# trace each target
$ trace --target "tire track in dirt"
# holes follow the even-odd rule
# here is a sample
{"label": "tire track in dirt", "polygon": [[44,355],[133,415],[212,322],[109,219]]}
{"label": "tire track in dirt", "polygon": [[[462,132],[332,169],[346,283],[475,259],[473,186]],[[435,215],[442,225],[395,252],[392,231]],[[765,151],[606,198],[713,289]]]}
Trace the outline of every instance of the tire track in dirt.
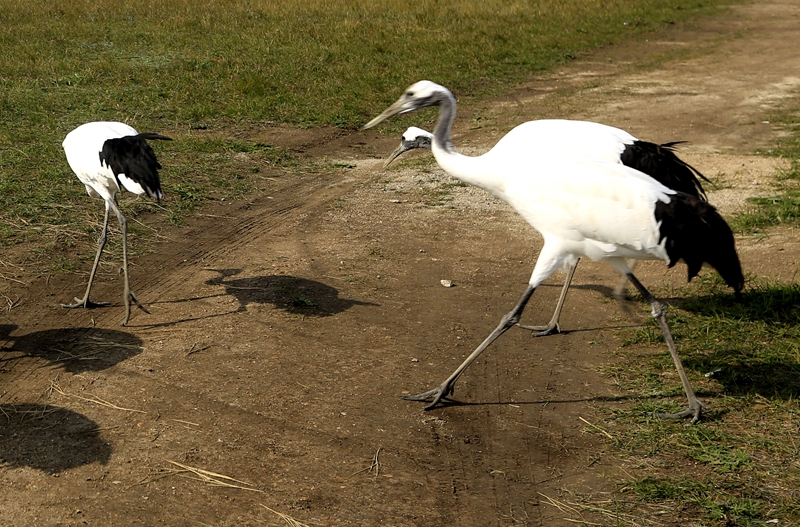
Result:
{"label": "tire track in dirt", "polygon": [[[411,178],[391,186],[380,183],[396,174],[373,175],[377,162],[370,160],[351,174],[375,178],[364,186],[339,182],[336,175],[300,176],[250,203],[208,205],[209,217],[169,231],[155,253],[137,257],[132,269],[133,288],[153,309],[153,316],[136,312],[129,328],[119,328],[121,306],[91,311],[62,310],[57,304],[83,289],[71,275],[33,283],[23,307],[10,312],[14,336],[0,336],[6,353],[26,334],[74,329],[77,343],[112,327],[141,340],[142,356],[97,375],[63,374],[64,385],[72,394],[84,389],[149,412],[146,419],[57,397],[53,400],[82,411],[100,426],[114,452],[107,465],[83,464],[52,479],[27,466],[3,472],[4,507],[19,514],[19,525],[68,524],[83,520],[98,525],[115,523],[114,515],[144,522],[157,516],[165,524],[260,525],[276,519],[264,515],[261,502],[313,525],[572,525],[581,521],[597,523],[608,519],[567,517],[540,495],[569,500],[571,495],[591,498],[615,490],[627,463],[608,453],[578,416],[601,418],[615,386],[597,371],[618,344],[612,334],[619,308],[603,299],[618,278],[605,267],[583,262],[565,308],[563,327],[573,332],[540,340],[511,329],[466,372],[456,387],[457,404],[429,413],[393,398],[404,388],[440,382],[493,327],[522,291],[530,269],[520,272],[517,261],[531,266],[537,249],[526,226],[477,193],[452,189],[456,211],[429,207]],[[690,139],[694,145],[717,147],[718,124],[750,136],[756,127],[773,139],[762,122],[696,123],[697,137],[686,137],[685,120],[672,109],[700,110],[718,86],[677,90],[682,64],[670,64],[654,91],[625,94],[625,67],[586,76],[587,70],[603,70],[605,50],[599,51],[596,62],[564,67],[567,72],[520,87],[518,103],[486,101],[494,121],[462,133],[482,147],[520,120],[535,119],[542,108],[551,117],[580,116],[625,126],[636,124],[638,134],[655,140]],[[221,287],[209,286],[204,267],[243,267],[242,275],[257,285],[270,273],[332,279],[343,296],[372,302],[318,317],[280,308],[263,301],[242,302]],[[3,400],[26,402],[41,395],[60,368],[37,357],[18,358],[15,351],[4,364],[19,378],[2,371]],[[145,467],[166,467],[169,458],[262,485],[257,497],[170,477],[140,485]],[[743,55],[754,34],[773,22],[757,13],[758,9],[787,9],[788,2],[740,7],[722,21],[739,26],[712,29],[710,39],[720,38],[725,54]],[[689,60],[696,83],[729,74],[702,54]],[[374,135],[363,133],[336,136],[340,150],[325,145],[318,157],[337,155],[361,139],[371,151]],[[642,267],[648,283],[683,284],[683,272]],[[119,299],[119,278],[105,273],[98,285],[98,299]],[[536,292],[525,315],[548,318],[552,305]],[[380,476],[363,471],[379,447],[385,466]],[[353,190],[361,199],[343,199],[340,216],[331,221],[330,202]],[[739,104],[722,99],[712,114],[726,115]],[[466,107],[455,132],[467,130],[471,107]],[[731,44],[732,33],[748,24],[755,29]],[[437,279],[456,278],[457,287],[443,290]],[[418,165],[413,177],[426,180],[429,173]],[[580,89],[587,79],[599,81],[598,88]],[[649,72],[637,71],[633,80],[640,85]],[[274,265],[267,260],[279,251],[283,260]],[[558,285],[540,291],[557,296]],[[755,11],[759,24],[746,20]],[[59,341],[42,339],[42,347]]]}
{"label": "tire track in dirt", "polygon": [[[304,215],[325,207],[327,202],[348,191],[348,185],[334,185],[333,174],[313,177],[302,177],[270,193],[273,199],[261,197],[249,203],[215,207],[236,221],[220,222],[216,217],[193,223],[190,227],[173,231],[167,240],[157,245],[153,254],[144,255],[131,262],[131,287],[146,305],[177,298],[183,301],[185,284],[198,272],[197,266],[235,251],[247,244],[267,243],[270,237],[277,235]],[[43,360],[15,349],[15,343],[23,339],[30,341],[36,327],[61,328],[68,332],[73,343],[66,349],[48,351],[46,347],[38,348],[31,342],[27,349],[51,356],[60,352],[66,355],[94,335],[108,331],[102,328],[118,327],[123,307],[115,301],[110,307],[87,310],[69,310],[61,308],[56,304],[84,288],[86,283],[76,285],[74,276],[60,276],[43,285],[51,291],[48,296],[30,299],[38,308],[15,311],[14,325],[6,326],[8,336],[0,338],[3,363],[0,372],[3,390],[0,394],[0,403],[29,402],[36,401],[46,393],[52,380],[58,376],[64,363]],[[93,299],[118,297],[122,280],[99,273],[92,291]],[[146,341],[148,330],[154,327],[146,321],[150,316],[132,306],[132,318],[127,328],[120,328],[120,334],[138,335]],[[173,323],[167,320],[156,327],[169,327]],[[329,187],[324,196],[319,196],[320,187]],[[218,216],[217,211],[212,206],[208,216]],[[16,335],[24,327],[27,333]],[[46,341],[41,346],[50,346]]]}
{"label": "tire track in dirt", "polygon": [[[170,271],[143,280],[138,283],[145,285],[142,289],[151,293],[155,293],[154,300],[160,299],[196,272],[196,266],[203,261],[211,261],[223,255],[234,251],[245,244],[258,242],[259,236],[268,236],[273,230],[278,228],[287,220],[293,217],[291,213],[311,208],[298,202],[290,205],[283,205],[280,209],[268,210],[257,208],[258,212],[249,216],[245,213],[244,218],[233,226],[214,233],[202,232],[188,233],[187,239],[172,244],[170,253],[175,256],[182,256]],[[159,255],[160,259],[166,255]]]}
{"label": "tire track in dirt", "polygon": [[[550,506],[542,496],[556,496],[563,485],[589,491],[595,482],[581,473],[586,453],[580,451],[582,424],[573,416],[591,412],[591,400],[598,395],[586,390],[586,385],[603,386],[604,380],[590,365],[593,361],[585,351],[585,342],[596,338],[600,331],[587,330],[535,339],[527,331],[511,330],[470,367],[456,387],[458,400],[475,402],[446,407],[434,438],[447,452],[446,463],[452,493],[442,494],[441,507],[451,510],[468,511],[470,515],[458,518],[458,525],[483,525],[530,522],[543,525],[564,520],[558,511]],[[584,375],[581,382],[565,377],[576,366]],[[595,327],[597,322],[608,323],[603,317],[589,316],[582,323]],[[554,355],[538,360],[531,360],[551,349]]]}

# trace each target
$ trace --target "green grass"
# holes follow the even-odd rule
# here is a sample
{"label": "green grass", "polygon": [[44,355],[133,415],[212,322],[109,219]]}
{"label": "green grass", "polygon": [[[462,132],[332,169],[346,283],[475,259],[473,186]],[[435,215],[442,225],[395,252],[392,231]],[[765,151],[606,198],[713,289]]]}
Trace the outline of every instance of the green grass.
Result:
{"label": "green grass", "polygon": [[731,225],[735,232],[746,233],[756,233],[773,226],[781,225],[800,226],[800,95],[796,95],[782,104],[768,118],[771,122],[782,128],[787,135],[780,139],[775,148],[763,153],[784,158],[788,166],[777,174],[774,195],[748,199],[749,209],[731,218]]}
{"label": "green grass", "polygon": [[[669,317],[670,327],[684,355],[684,364],[689,368],[705,373],[713,372],[713,378],[721,384],[727,394],[775,397],[790,400],[800,397],[800,301],[800,283],[783,284],[757,280],[736,300],[714,276],[683,292],[686,299]],[[654,323],[636,330],[626,344],[655,344],[663,342],[661,332]],[[667,356],[657,371],[668,371],[673,367]]]}
{"label": "green grass", "polygon": [[731,526],[744,526],[767,525],[762,521],[758,520],[770,509],[769,504],[754,498],[741,498],[731,495],[721,495],[719,489],[715,489],[713,482],[703,481],[685,477],[667,478],[646,477],[639,480],[634,480],[627,483],[628,490],[644,500],[649,501],[672,502],[695,512],[703,515],[715,523]]}
{"label": "green grass", "polygon": [[[162,173],[167,199],[155,206],[123,198],[125,214],[154,213],[177,225],[210,198],[239,197],[264,187],[268,177],[300,170],[331,170],[337,167],[303,166],[288,153],[272,146],[240,139],[237,130],[254,130],[280,122],[304,126],[327,125],[355,129],[379,112],[413,81],[428,77],[451,87],[464,100],[499,92],[530,75],[562,63],[583,52],[686,19],[714,12],[722,0],[591,0],[584,2],[501,0],[442,0],[434,5],[414,2],[353,0],[161,2],[150,0],[121,4],[107,0],[68,2],[0,0],[0,183],[0,242],[6,245],[25,242],[45,243],[67,252],[82,236],[89,243],[96,237],[100,204],[88,199],[66,164],[60,144],[67,132],[85,121],[120,119],[138,128],[174,135],[177,141],[154,146],[165,168]],[[60,234],[69,231],[73,240],[65,243]]]}
{"label": "green grass", "polygon": [[26,3],[3,0],[1,6],[0,67],[6,80],[0,106],[6,112],[21,108],[36,112],[36,121],[56,127],[117,114],[149,121],[195,123],[222,117],[357,127],[387,103],[386,96],[421,78],[432,77],[458,91],[479,95],[498,83],[513,82],[571,58],[583,51],[707,11],[718,2],[690,0],[593,0],[582,2],[501,0],[475,1],[443,0],[434,5],[393,0],[381,3],[365,0],[251,1],[171,2],[141,1],[122,6],[109,0],[71,2],[67,8],[36,0]]}
{"label": "green grass", "polygon": [[738,301],[714,275],[691,284],[669,310],[668,319],[689,377],[701,400],[710,405],[702,423],[689,427],[651,416],[655,412],[674,412],[683,406],[685,397],[659,329],[651,320],[641,328],[627,331],[620,358],[607,368],[622,390],[634,399],[633,410],[609,411],[608,426],[614,431],[613,450],[635,467],[635,476],[620,483],[622,495],[635,498],[626,505],[631,511],[670,510],[673,518],[694,518],[698,525],[719,526],[756,526],[777,518],[780,526],[800,523],[800,464],[800,440],[796,439],[800,426],[800,284],[785,284],[754,279]]}
{"label": "green grass", "polygon": [[748,234],[762,232],[767,228],[779,225],[800,225],[800,190],[789,189],[773,196],[748,198],[749,209],[742,213],[735,215],[731,220],[731,225],[735,232]]}
{"label": "green grass", "polygon": [[[0,244],[29,244],[30,259],[45,262],[50,270],[75,271],[75,261],[90,261],[102,219],[102,203],[89,199],[67,165],[60,144],[67,132],[85,121],[122,120],[138,128],[174,135],[177,141],[156,143],[167,198],[159,204],[122,195],[121,207],[131,217],[132,250],[144,252],[158,227],[137,223],[139,215],[159,216],[165,224],[180,224],[210,200],[235,199],[272,187],[274,180],[307,171],[343,170],[348,167],[300,160],[279,146],[244,138],[243,132],[285,122],[303,127],[329,125],[353,130],[387,107],[409,83],[426,77],[450,87],[462,102],[502,92],[513,84],[564,63],[586,51],[715,11],[723,0],[538,0],[442,0],[435,3],[357,0],[160,2],[145,0],[123,4],[105,0],[61,2],[0,0]],[[650,417],[652,411],[674,411],[684,397],[657,328],[652,323],[628,336],[624,365],[608,371],[635,400],[636,412],[611,413],[607,421],[615,428],[611,448],[634,465],[619,490],[633,511],[668,505],[666,518],[703,525],[760,525],[775,517],[784,525],[800,523],[799,408],[800,293],[797,285],[756,282],[737,304],[715,280],[700,281],[683,297],[691,299],[670,310],[670,320],[692,381],[712,408],[705,422],[690,428]],[[767,118],[784,126],[790,135],[769,153],[790,159],[774,197],[752,200],[753,210],[732,220],[737,232],[751,232],[780,224],[797,224],[800,199],[800,104],[794,101]],[[449,186],[429,191],[430,204],[445,204]],[[313,301],[299,295],[290,301],[297,310],[314,308]],[[111,236],[108,259],[119,260],[119,241]]]}

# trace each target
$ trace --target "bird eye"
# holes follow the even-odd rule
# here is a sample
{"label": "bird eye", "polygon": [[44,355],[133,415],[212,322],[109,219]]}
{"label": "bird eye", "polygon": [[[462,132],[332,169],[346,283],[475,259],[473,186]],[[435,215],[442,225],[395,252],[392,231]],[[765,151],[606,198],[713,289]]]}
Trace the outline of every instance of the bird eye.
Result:
{"label": "bird eye", "polygon": [[413,97],[414,96],[414,92],[413,91],[409,91],[405,94],[409,97]]}

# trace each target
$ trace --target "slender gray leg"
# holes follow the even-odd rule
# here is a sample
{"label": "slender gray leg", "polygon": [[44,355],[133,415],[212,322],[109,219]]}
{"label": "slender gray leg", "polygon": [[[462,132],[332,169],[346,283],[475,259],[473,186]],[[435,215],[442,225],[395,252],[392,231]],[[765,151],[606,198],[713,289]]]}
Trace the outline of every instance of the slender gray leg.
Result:
{"label": "slender gray leg", "polygon": [[[629,302],[627,287],[628,282],[627,273],[621,277],[621,279],[617,286],[613,291],[613,295],[617,302],[620,308],[627,317],[638,324],[643,322],[642,318],[631,307],[631,302]],[[639,260],[633,260],[630,269],[632,273]]]}
{"label": "slender gray leg", "polygon": [[[628,280],[626,276],[623,276],[615,289],[614,288],[613,294],[617,301],[621,303],[626,299],[627,294],[626,287],[628,283]],[[635,268],[638,260],[634,260],[630,266],[632,272]]]}
{"label": "slender gray leg", "polygon": [[423,410],[429,410],[433,408],[440,402],[442,398],[451,395],[454,390],[454,385],[457,379],[465,369],[495,340],[511,327],[518,323],[521,315],[535,288],[529,285],[527,289],[515,307],[510,312],[503,316],[499,324],[494,330],[478,347],[440,386],[432,390],[416,395],[401,395],[400,397],[407,400],[426,401],[433,399],[430,405],[426,406]]}
{"label": "slender gray leg", "polygon": [[579,261],[575,265],[570,268],[567,275],[554,312],[550,322],[545,326],[536,326],[517,324],[520,328],[534,331],[533,335],[534,337],[545,336],[556,333],[560,333],[559,319],[567,293]]}
{"label": "slender gray leg", "polygon": [[673,339],[667,324],[664,305],[653,296],[638,280],[631,272],[626,275],[628,279],[646,300],[651,304],[652,310],[652,315],[656,320],[660,326],[687,396],[689,404],[688,408],[679,413],[671,414],[655,414],[659,417],[675,419],[692,417],[690,424],[696,423],[699,419],[703,410],[707,408],[696,396],[689,381],[679,356]]}
{"label": "slender gray leg", "polygon": [[121,325],[124,326],[128,323],[130,316],[130,301],[132,300],[140,309],[149,314],[150,312],[138,301],[133,293],[130,289],[129,282],[128,267],[127,244],[127,221],[115,203],[112,203],[113,210],[117,216],[122,234],[123,248],[123,260],[124,288],[123,301],[125,309],[125,314]]}
{"label": "slender gray leg", "polygon": [[89,295],[100,259],[103,250],[107,240],[107,234],[109,219],[109,206],[106,204],[103,228],[100,236],[98,240],[98,248],[88,282],[87,288],[84,297],[80,299],[76,297],[74,299],[75,303],[71,304],[60,304],[65,308],[91,308],[105,306],[111,304],[107,302],[93,302],[89,300]]}
{"label": "slender gray leg", "polygon": [[[613,295],[625,313],[632,318],[637,318],[625,302],[628,298],[627,291],[627,287],[628,281],[627,276],[623,276],[617,286],[613,291]],[[631,272],[635,269],[639,261],[634,259],[630,265]]]}

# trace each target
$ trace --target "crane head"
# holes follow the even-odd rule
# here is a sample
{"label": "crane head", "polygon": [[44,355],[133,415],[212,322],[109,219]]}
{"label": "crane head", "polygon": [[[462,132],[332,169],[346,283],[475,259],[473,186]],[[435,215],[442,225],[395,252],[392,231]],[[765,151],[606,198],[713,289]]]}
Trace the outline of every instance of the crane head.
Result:
{"label": "crane head", "polygon": [[439,104],[444,96],[452,98],[452,94],[444,87],[430,81],[424,80],[416,83],[407,88],[401,97],[381,114],[366,124],[363,128],[366,129],[371,128],[391,117],[395,115],[406,113],[430,106],[435,106]]}
{"label": "crane head", "polygon": [[402,135],[400,144],[387,159],[384,164],[384,168],[388,167],[398,156],[409,150],[422,148],[431,149],[433,134],[417,127],[411,126]]}

